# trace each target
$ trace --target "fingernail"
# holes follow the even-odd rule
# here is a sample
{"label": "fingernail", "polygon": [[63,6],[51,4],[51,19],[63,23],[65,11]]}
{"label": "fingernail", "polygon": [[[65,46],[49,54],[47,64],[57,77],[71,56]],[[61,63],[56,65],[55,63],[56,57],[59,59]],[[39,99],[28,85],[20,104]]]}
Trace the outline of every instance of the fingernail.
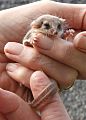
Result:
{"label": "fingernail", "polygon": [[9,63],[8,65],[7,63],[6,70],[10,72],[11,72],[15,71],[18,67],[19,66],[15,63]]}
{"label": "fingernail", "polygon": [[23,48],[22,44],[21,44],[14,42],[8,42],[5,46],[4,51],[7,53],[15,55],[19,55],[23,49]]}

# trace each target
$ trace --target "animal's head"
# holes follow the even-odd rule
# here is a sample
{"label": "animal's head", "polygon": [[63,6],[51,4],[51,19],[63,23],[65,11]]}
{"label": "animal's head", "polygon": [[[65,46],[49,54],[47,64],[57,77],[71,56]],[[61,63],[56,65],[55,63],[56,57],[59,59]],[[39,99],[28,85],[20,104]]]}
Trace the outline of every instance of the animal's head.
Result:
{"label": "animal's head", "polygon": [[31,23],[31,27],[36,29],[40,29],[40,30],[45,32],[47,36],[48,35],[60,35],[64,32],[65,26],[65,19],[60,18],[52,15],[46,14],[47,15],[43,15],[39,17]]}

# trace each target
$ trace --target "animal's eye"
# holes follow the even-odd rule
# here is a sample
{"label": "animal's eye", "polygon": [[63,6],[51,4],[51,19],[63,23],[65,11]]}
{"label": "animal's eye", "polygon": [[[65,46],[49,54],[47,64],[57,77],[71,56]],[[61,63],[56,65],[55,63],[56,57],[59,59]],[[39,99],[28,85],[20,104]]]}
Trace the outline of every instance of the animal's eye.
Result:
{"label": "animal's eye", "polygon": [[61,24],[59,23],[57,27],[58,30],[62,29],[61,28]]}
{"label": "animal's eye", "polygon": [[41,21],[41,26],[43,23],[43,21]]}
{"label": "animal's eye", "polygon": [[45,29],[50,29],[50,27],[49,23],[44,23],[43,25]]}

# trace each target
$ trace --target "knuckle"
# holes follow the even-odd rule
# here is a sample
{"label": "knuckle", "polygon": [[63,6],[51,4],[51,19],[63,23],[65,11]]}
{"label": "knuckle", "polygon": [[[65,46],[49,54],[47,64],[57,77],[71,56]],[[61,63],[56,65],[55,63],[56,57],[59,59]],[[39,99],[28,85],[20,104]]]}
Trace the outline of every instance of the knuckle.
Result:
{"label": "knuckle", "polygon": [[70,62],[71,58],[71,57],[74,51],[73,50],[73,45],[71,44],[67,44],[69,45],[66,45],[62,53],[61,57],[61,61],[64,63],[68,62],[66,63],[68,63],[69,60]]}
{"label": "knuckle", "polygon": [[27,59],[27,63],[26,63],[28,67],[30,67],[32,69],[37,70],[35,69],[40,69],[40,66],[41,54],[39,53],[34,49],[32,49],[30,54],[26,56],[28,57],[25,59]]}
{"label": "knuckle", "polygon": [[45,67],[50,64],[53,64],[51,63],[50,63],[48,58],[45,56],[36,51],[34,51],[34,52],[31,56],[28,62],[29,65],[27,65],[31,67],[31,69],[37,70],[41,70]]}
{"label": "knuckle", "polygon": [[66,81],[65,79],[66,83],[65,81],[66,85],[65,83],[65,88],[69,88],[73,86],[71,85],[73,85],[75,80],[77,79],[77,74],[79,74],[75,71],[72,72],[66,76]]}
{"label": "knuckle", "polygon": [[35,52],[31,57],[31,61],[29,62],[33,63],[37,63],[35,64],[39,63],[40,58],[40,54],[39,54]]}
{"label": "knuckle", "polygon": [[[45,56],[39,53],[36,49],[32,48],[29,48],[29,51],[28,48],[25,48],[25,49],[22,53],[20,57],[21,59],[22,57],[21,61],[23,64],[30,68],[34,70],[38,70],[42,69],[43,66],[45,66],[47,60]],[[27,53],[29,54],[26,54]]]}
{"label": "knuckle", "polygon": [[78,73],[77,71],[71,68],[72,69],[68,69],[68,71],[64,74],[63,74],[61,78],[57,80],[61,89],[67,89],[71,87],[76,79],[77,79]]}

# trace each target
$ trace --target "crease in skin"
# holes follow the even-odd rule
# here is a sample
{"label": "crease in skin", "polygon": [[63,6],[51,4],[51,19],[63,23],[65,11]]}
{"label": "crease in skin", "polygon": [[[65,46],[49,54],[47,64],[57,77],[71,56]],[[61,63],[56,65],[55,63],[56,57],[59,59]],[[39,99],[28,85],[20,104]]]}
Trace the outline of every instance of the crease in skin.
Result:
{"label": "crease in skin", "polygon": [[[7,75],[6,71],[2,71],[1,73],[0,71],[0,87],[4,89],[11,90],[9,91],[13,91],[15,90],[11,88],[15,88],[12,86],[16,86],[14,85],[16,84],[12,83],[14,81],[10,80],[11,79],[7,77]],[[3,76],[4,76],[4,77],[3,78]],[[9,82],[8,83],[8,81],[9,81]]]}
{"label": "crease in skin", "polygon": [[[19,37],[20,36],[19,40],[21,41],[21,40],[27,30],[29,28],[29,25],[26,26],[26,24],[28,24],[28,18],[25,17],[23,16],[21,21],[21,18],[18,18],[16,17],[15,21],[14,22],[16,26],[17,23],[20,26],[17,28],[17,32],[15,28],[14,31],[17,35]],[[18,31],[21,31],[20,33]],[[19,21],[17,19],[19,19]],[[20,22],[19,22],[20,21]]]}
{"label": "crease in skin", "polygon": [[[76,4],[76,9],[75,7],[73,11],[72,9],[72,15],[73,17],[72,22],[75,28],[73,29],[78,30],[80,30],[82,27],[82,23],[83,13],[83,9],[77,5]],[[71,16],[70,15],[70,17],[71,17]],[[77,19],[78,18],[80,19]]]}
{"label": "crease in skin", "polygon": [[[2,30],[6,31],[5,34],[3,35],[5,39],[4,40],[5,40],[5,44],[4,45],[8,42],[7,40],[12,41],[13,38],[15,38],[15,41],[17,38],[20,38],[18,32],[14,28],[10,27],[10,25],[9,24],[3,23],[3,26],[0,26],[2,28]],[[17,28],[18,30],[20,30]],[[3,32],[2,33],[3,34]],[[10,24],[11,24],[11,23]],[[10,37],[9,37],[10,36]],[[10,38],[10,39],[9,38]]]}
{"label": "crease in skin", "polygon": [[18,110],[20,105],[18,105],[15,109],[5,114],[7,117],[8,115],[9,114],[13,114]]}
{"label": "crease in skin", "polygon": [[6,63],[8,61],[8,57],[7,59],[4,53],[0,53],[0,63]]}
{"label": "crease in skin", "polygon": [[[20,41],[24,35],[24,34],[26,30],[26,25],[28,21],[23,15],[21,20],[21,16],[17,15],[19,16],[15,16],[15,14],[12,18],[12,16],[8,18],[10,20],[8,21],[9,20],[3,21],[1,21],[0,24],[0,33],[5,37],[3,38],[7,43],[7,38],[9,41],[13,41],[14,38],[15,40],[16,41]],[[7,19],[5,18],[3,17],[3,19]],[[3,32],[6,31],[5,33]],[[19,18],[19,22],[18,20]]]}
{"label": "crease in skin", "polygon": [[86,9],[82,11],[84,12],[81,14],[83,14],[82,19],[81,26],[81,30],[84,30],[82,29],[86,30],[86,28],[84,28],[85,21],[86,13]]}
{"label": "crease in skin", "polygon": [[[0,29],[0,53],[3,54],[4,54],[4,46],[6,42],[6,40],[5,36],[4,36],[2,31]],[[1,25],[0,27],[1,29]]]}

